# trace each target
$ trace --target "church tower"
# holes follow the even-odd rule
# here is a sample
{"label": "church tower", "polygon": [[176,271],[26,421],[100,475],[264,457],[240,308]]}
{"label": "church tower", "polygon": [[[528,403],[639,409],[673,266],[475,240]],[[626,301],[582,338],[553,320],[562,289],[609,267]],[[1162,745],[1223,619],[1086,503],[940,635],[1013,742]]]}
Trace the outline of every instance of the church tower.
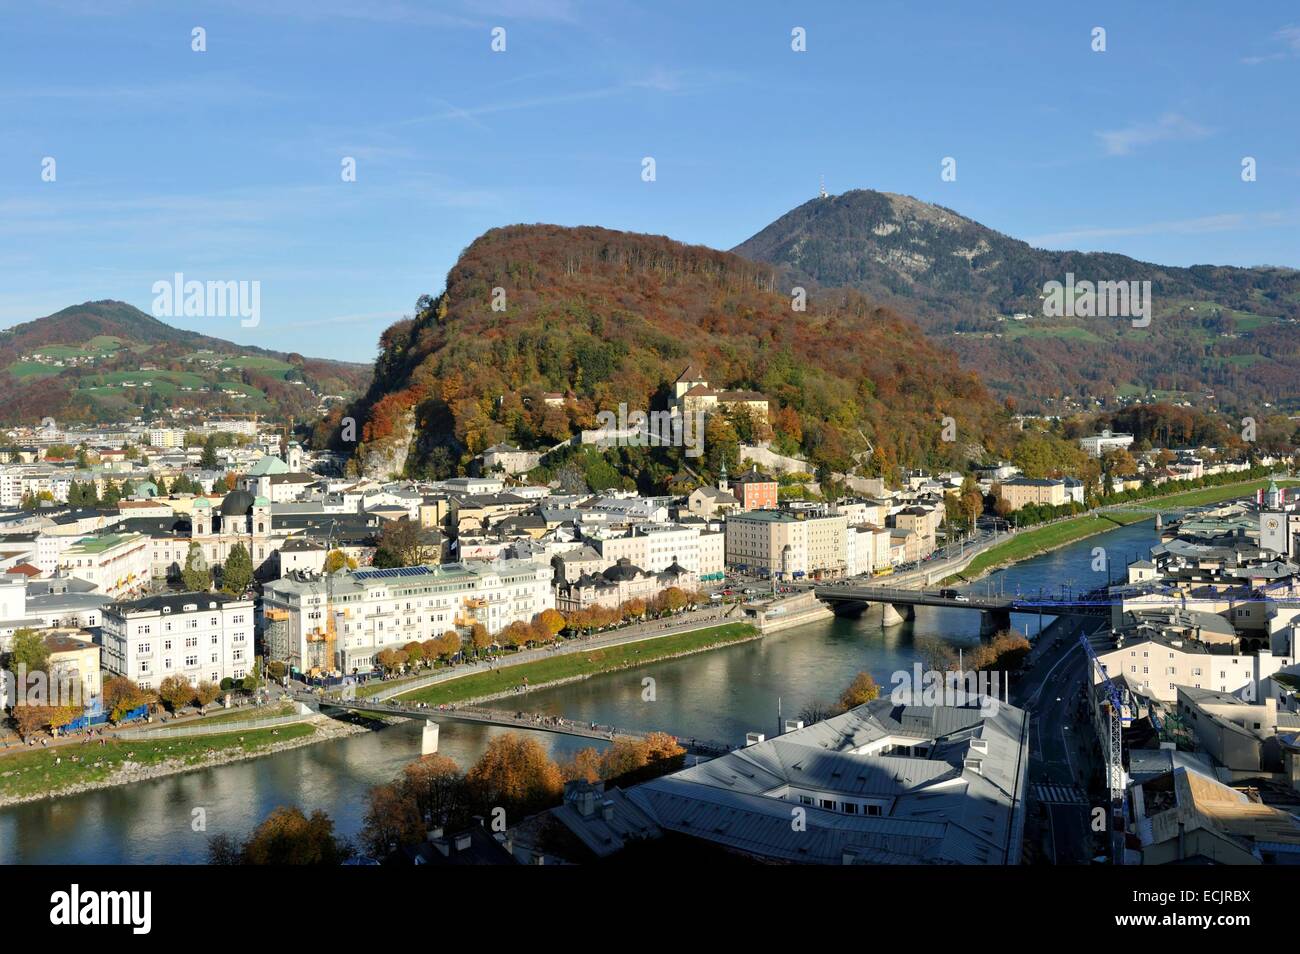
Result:
{"label": "church tower", "polygon": [[724,460],[721,465],[717,486],[719,490],[724,492],[728,491],[729,487],[728,475],[726,465]]}

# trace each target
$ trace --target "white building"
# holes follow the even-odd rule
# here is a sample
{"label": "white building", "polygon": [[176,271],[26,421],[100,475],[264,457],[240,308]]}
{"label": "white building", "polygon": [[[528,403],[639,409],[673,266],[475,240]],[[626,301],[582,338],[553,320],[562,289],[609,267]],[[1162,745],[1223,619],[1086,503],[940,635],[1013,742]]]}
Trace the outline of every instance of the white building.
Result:
{"label": "white building", "polygon": [[[1172,640],[1161,637],[1129,643],[1108,652],[1098,654],[1098,660],[1112,680],[1123,680],[1138,694],[1169,703],[1177,702],[1177,688],[1181,686],[1231,694],[1248,701],[1258,699],[1261,681],[1294,664],[1294,658],[1274,655],[1266,649],[1250,655],[1210,652],[1205,645],[1194,640]],[[1094,668],[1093,682],[1100,682],[1101,678]]]}
{"label": "white building", "polygon": [[110,604],[104,608],[102,631],[102,658],[105,669],[136,681],[143,688],[157,688],[166,677],[180,674],[194,684],[203,681],[219,683],[227,677],[238,681],[251,672],[254,662],[254,609],[252,600],[236,599],[220,593],[181,593]]}
{"label": "white building", "polygon": [[329,578],[284,578],[268,584],[263,591],[263,623],[267,653],[301,671],[331,669],[348,673],[371,670],[379,651],[437,637],[449,630],[464,630],[479,622],[493,635],[515,621],[527,621],[545,609],[554,608],[553,569],[547,564],[528,561],[503,561],[487,564],[462,564],[342,571]]}
{"label": "white building", "polygon": [[160,448],[184,448],[185,430],[178,428],[151,428],[146,433],[146,438],[150,446]]}
{"label": "white building", "polygon": [[669,524],[636,524],[627,533],[617,536],[597,536],[587,541],[602,557],[606,566],[615,564],[621,559],[628,559],[631,564],[649,572],[658,573],[676,563],[697,576],[702,575],[700,571],[700,532],[698,528]]}
{"label": "white building", "polygon": [[105,533],[80,539],[62,551],[58,558],[58,568],[67,575],[95,584],[101,593],[114,597],[119,597],[135,593],[147,585],[151,577],[152,549],[150,539],[139,533]]}
{"label": "white building", "polygon": [[1127,448],[1133,444],[1133,438],[1132,434],[1113,433],[1109,430],[1103,430],[1102,434],[1079,438],[1080,448],[1092,457],[1099,458],[1108,452],[1114,450]]}
{"label": "white building", "polygon": [[847,517],[843,515],[813,516],[796,515],[783,511],[765,509],[727,514],[726,523],[726,562],[728,566],[765,576],[773,575],[783,579],[798,579],[808,576],[843,576],[847,570]]}
{"label": "white building", "polygon": [[862,525],[848,528],[847,535],[845,576],[854,576],[873,573],[891,565],[891,533],[889,529],[881,526]]}

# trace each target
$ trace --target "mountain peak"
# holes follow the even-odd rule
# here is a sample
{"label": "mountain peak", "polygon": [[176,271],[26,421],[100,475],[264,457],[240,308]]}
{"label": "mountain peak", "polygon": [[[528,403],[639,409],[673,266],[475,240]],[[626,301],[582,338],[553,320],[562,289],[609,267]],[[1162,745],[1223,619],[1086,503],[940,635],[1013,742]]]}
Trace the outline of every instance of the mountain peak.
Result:
{"label": "mountain peak", "polygon": [[[1117,253],[1039,250],[942,206],[908,196],[862,189],[803,203],[733,249],[736,254],[785,270],[792,282],[815,288],[854,288],[916,319],[932,337],[957,351],[966,367],[977,369],[994,392],[1026,401],[1027,409],[1044,409],[1062,397],[1170,393],[1190,402],[1211,394],[1228,407],[1278,398],[1300,403],[1300,380],[1286,370],[1300,355],[1300,345],[1290,323],[1300,319],[1300,271],[1218,266],[1173,267],[1150,264]],[[1068,275],[1091,282],[1151,282],[1154,322],[1139,330],[1114,317],[1052,319],[1044,315],[1041,300],[1048,282],[1065,282]]]}

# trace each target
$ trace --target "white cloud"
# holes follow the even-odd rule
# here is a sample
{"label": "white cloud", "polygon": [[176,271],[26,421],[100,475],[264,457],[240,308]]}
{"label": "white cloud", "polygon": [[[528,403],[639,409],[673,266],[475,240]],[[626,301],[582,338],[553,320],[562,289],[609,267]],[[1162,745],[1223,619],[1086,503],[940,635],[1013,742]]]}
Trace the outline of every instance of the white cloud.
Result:
{"label": "white cloud", "polygon": [[1211,130],[1177,113],[1167,113],[1155,121],[1131,123],[1123,129],[1095,132],[1096,136],[1101,140],[1108,155],[1117,156],[1129,155],[1139,148],[1161,142],[1194,140],[1205,138],[1211,134]]}
{"label": "white cloud", "polygon": [[1086,226],[1030,237],[1026,241],[1037,247],[1066,247],[1080,243],[1089,244],[1098,240],[1126,237],[1154,235],[1192,235],[1287,226],[1300,221],[1300,212],[1293,210],[1285,212],[1253,213],[1226,213],[1185,219],[1150,222],[1127,226],[1094,227]]}
{"label": "white cloud", "polygon": [[1242,57],[1242,63],[1253,66],[1263,63],[1292,58],[1300,56],[1300,26],[1289,25],[1277,30],[1270,39],[1285,46],[1284,51],[1255,55]]}

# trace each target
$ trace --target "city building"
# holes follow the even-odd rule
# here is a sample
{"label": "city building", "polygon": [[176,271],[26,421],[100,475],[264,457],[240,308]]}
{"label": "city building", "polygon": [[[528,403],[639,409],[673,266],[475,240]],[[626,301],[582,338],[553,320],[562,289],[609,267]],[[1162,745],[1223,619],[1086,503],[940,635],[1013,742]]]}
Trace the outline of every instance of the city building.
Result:
{"label": "city building", "polygon": [[999,496],[1006,504],[1008,510],[1014,511],[1028,505],[1044,505],[1059,506],[1069,502],[1065,481],[1058,479],[1036,479],[1020,477],[1000,483],[998,489]]}
{"label": "city building", "polygon": [[1084,437],[1079,439],[1079,445],[1084,452],[1095,458],[1100,458],[1110,451],[1129,448],[1134,442],[1133,434],[1113,433],[1109,430],[1103,430],[1101,434]]}
{"label": "city building", "polygon": [[769,412],[769,403],[766,397],[760,393],[746,390],[718,390],[711,387],[707,378],[696,366],[692,365],[683,371],[674,384],[674,396],[671,410],[677,414],[691,414],[698,411],[708,415],[719,411],[733,413],[742,410],[749,413],[754,422],[767,422]]}
{"label": "city building", "polygon": [[133,679],[144,688],[157,688],[165,678],[179,674],[194,684],[203,681],[219,683],[224,679],[240,680],[251,672],[255,663],[253,601],[213,592],[162,595],[108,604],[103,608],[102,637],[102,660],[105,670]]}
{"label": "city building", "polygon": [[842,576],[847,568],[847,519],[843,515],[801,516],[778,510],[754,510],[728,514],[726,521],[726,564],[743,572],[789,580],[813,576]]}
{"label": "city building", "polygon": [[776,479],[760,472],[754,465],[750,470],[743,473],[721,489],[729,491],[737,500],[742,510],[772,509],[778,507],[779,497],[779,485]]}
{"label": "city building", "polygon": [[325,577],[296,575],[268,583],[263,590],[261,626],[267,654],[299,671],[368,672],[374,668],[376,654],[386,648],[399,648],[412,640],[423,641],[453,630],[464,632],[477,623],[494,635],[514,621],[530,621],[534,615],[555,605],[552,567],[541,562],[507,561],[342,571]]}
{"label": "city building", "polygon": [[62,573],[94,584],[100,592],[114,598],[139,592],[147,586],[151,577],[152,553],[149,539],[140,533],[105,533],[80,539],[62,551],[59,557],[58,567]]}
{"label": "city building", "polygon": [[1300,864],[1300,819],[1290,812],[1261,803],[1255,796],[1234,789],[1199,771],[1182,766],[1131,786],[1128,793],[1133,815],[1132,833],[1142,865],[1182,863],[1244,865],[1266,864]]}
{"label": "city building", "polygon": [[657,829],[704,840],[740,855],[767,862],[840,865],[921,864],[1018,865],[1024,826],[1029,721],[1025,712],[1009,705],[931,706],[901,704],[885,697],[811,726],[794,723],[775,739],[753,734],[744,748],[627,790],[627,796]]}

